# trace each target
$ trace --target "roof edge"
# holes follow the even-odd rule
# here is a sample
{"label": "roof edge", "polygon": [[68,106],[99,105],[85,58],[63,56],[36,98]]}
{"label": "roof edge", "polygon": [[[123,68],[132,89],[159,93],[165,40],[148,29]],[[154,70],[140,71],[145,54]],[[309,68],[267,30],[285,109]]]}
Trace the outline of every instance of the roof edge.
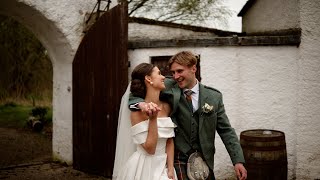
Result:
{"label": "roof edge", "polygon": [[269,31],[253,32],[248,33],[244,32],[243,33],[242,35],[245,36],[282,36],[293,35],[297,35],[301,36],[301,28],[291,28],[287,29],[277,30]]}
{"label": "roof edge", "polygon": [[237,16],[240,17],[242,17],[252,6],[256,1],[257,0],[248,0],[241,10],[240,11]]}
{"label": "roof edge", "polygon": [[174,28],[177,28],[189,30],[197,32],[210,32],[215,34],[218,36],[222,37],[236,35],[240,35],[243,33],[229,31],[217,30],[219,29],[205,27],[188,25],[184,24],[172,23],[174,22],[158,21],[156,20],[139,17],[129,17],[129,23],[136,23],[152,25],[156,25]]}
{"label": "roof edge", "polygon": [[287,35],[285,36],[246,36],[240,37],[236,36],[232,37],[215,37],[208,39],[181,39],[159,40],[137,40],[139,41],[131,40],[128,41],[128,49],[134,50],[132,49],[151,48],[168,48],[172,47],[176,48],[181,47],[206,47],[229,46],[295,46],[299,47],[301,40],[301,35]]}

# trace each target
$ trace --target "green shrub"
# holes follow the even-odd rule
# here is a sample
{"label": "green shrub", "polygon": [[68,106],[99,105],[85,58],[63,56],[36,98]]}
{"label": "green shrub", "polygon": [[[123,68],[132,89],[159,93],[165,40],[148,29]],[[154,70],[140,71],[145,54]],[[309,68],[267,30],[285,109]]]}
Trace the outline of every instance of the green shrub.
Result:
{"label": "green shrub", "polygon": [[39,106],[34,108],[30,111],[32,111],[31,114],[33,117],[38,117],[40,121],[44,122],[45,121],[45,117],[47,113],[48,109],[44,107],[39,107]]}

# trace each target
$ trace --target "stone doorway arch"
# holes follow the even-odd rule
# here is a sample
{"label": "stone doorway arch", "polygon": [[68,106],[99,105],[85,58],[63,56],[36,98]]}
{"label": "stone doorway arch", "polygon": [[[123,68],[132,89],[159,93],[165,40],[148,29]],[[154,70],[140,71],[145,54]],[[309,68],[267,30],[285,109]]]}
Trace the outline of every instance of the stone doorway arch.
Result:
{"label": "stone doorway arch", "polygon": [[[73,160],[72,133],[72,62],[77,48],[83,35],[82,31],[85,14],[90,13],[95,5],[93,1],[81,0],[57,0],[53,1],[35,0],[0,0],[0,14],[2,14],[13,18],[29,29],[38,39],[47,50],[49,56],[53,67],[53,100],[52,104],[53,110],[53,115],[52,119],[53,123],[52,149],[53,153],[53,159],[72,164]],[[110,7],[114,7],[113,3]]]}

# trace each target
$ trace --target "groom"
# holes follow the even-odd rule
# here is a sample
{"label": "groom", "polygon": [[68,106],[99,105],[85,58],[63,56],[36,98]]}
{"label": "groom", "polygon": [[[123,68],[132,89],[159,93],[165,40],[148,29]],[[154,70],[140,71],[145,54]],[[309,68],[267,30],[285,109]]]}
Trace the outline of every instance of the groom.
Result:
{"label": "groom", "polygon": [[[215,131],[219,134],[231,158],[237,177],[242,180],[247,178],[247,172],[243,165],[244,161],[243,153],[237,136],[234,130],[231,126],[225,111],[221,93],[217,90],[202,84],[196,79],[196,69],[197,60],[194,54],[188,51],[182,51],[173,56],[169,61],[169,67],[174,80],[167,78],[165,83],[166,89],[162,93],[160,98],[164,99],[170,102],[172,109],[171,117],[173,121],[177,126],[175,130],[175,158],[174,163],[177,176],[179,180],[188,180],[187,173],[187,162],[190,154],[197,151],[201,153],[210,170],[210,174],[209,179],[215,179],[213,171],[214,163],[215,146],[214,142],[215,138]],[[156,107],[150,106],[141,99],[134,97],[130,97],[129,104],[130,110],[140,110],[150,114],[156,111]]]}

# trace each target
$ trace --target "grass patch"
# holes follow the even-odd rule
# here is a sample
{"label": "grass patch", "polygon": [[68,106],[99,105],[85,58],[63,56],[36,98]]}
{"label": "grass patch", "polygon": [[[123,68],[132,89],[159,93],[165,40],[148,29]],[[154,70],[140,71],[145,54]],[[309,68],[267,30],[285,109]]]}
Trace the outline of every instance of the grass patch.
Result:
{"label": "grass patch", "polygon": [[45,121],[48,123],[52,123],[52,108],[48,108],[47,114],[45,116]]}
{"label": "grass patch", "polygon": [[[0,105],[0,127],[20,128],[24,128],[27,127],[27,120],[34,107],[33,106],[19,105],[12,103],[6,103],[8,104]],[[45,118],[46,122],[51,123],[52,121],[52,108],[48,108],[47,114],[46,114]]]}

